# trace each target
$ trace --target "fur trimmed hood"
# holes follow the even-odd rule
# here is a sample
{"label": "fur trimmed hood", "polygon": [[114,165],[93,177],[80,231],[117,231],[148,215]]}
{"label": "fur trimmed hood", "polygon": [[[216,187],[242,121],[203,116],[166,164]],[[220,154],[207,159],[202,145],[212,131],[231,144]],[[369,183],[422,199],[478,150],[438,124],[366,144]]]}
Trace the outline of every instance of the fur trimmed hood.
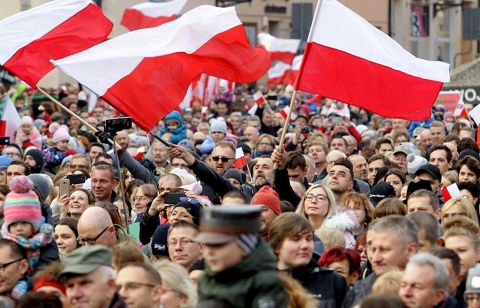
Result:
{"label": "fur trimmed hood", "polygon": [[336,229],[343,231],[351,231],[357,229],[359,225],[355,215],[353,211],[346,209],[342,207],[337,207],[338,213],[328,219],[324,221],[322,227]]}

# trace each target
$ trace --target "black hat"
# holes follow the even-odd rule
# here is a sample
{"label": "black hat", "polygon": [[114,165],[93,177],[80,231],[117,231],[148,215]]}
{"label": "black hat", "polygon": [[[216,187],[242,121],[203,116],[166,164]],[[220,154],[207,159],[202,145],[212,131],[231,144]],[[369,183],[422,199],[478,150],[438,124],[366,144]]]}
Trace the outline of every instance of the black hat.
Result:
{"label": "black hat", "polygon": [[152,237],[151,244],[151,250],[153,255],[156,255],[169,256],[167,241],[168,229],[169,231],[170,224],[162,224],[157,227]]}
{"label": "black hat", "polygon": [[396,195],[395,190],[392,185],[389,184],[385,182],[380,182],[375,185],[374,185],[370,191],[369,196],[370,201],[374,207],[382,200],[389,197],[395,197]]}
{"label": "black hat", "polygon": [[442,176],[440,171],[439,168],[431,164],[426,164],[422,166],[415,172],[416,177],[417,176],[426,172],[430,174],[433,178],[438,180],[441,181]]}
{"label": "black hat", "polygon": [[249,145],[248,145],[244,143],[240,143],[236,146],[239,148],[243,148],[242,149],[244,153],[251,153],[252,151]]}
{"label": "black hat", "polygon": [[240,184],[244,184],[246,180],[246,174],[238,169],[227,169],[223,175],[224,178],[228,180],[228,179],[232,178],[237,180]]}
{"label": "black hat", "polygon": [[433,191],[429,182],[425,180],[420,180],[416,182],[413,182],[415,181],[410,182],[407,189],[406,200],[408,200],[409,196],[415,191],[422,189],[428,190],[429,191]]}
{"label": "black hat", "polygon": [[220,244],[229,242],[235,240],[239,235],[246,234],[259,234],[261,227],[261,206],[230,206],[226,207],[218,206],[217,207],[203,208],[200,221],[200,233],[195,240],[199,242],[203,242],[209,244]]}
{"label": "black hat", "polygon": [[200,213],[201,205],[195,200],[192,200],[188,201],[182,201],[178,203],[172,208],[172,213],[175,208],[180,207],[181,207],[185,208],[192,217],[193,223],[198,226],[199,224]]}
{"label": "black hat", "polygon": [[460,152],[457,162],[458,161],[459,161],[465,157],[467,156],[471,156],[478,160],[480,160],[479,154],[474,151],[470,149],[466,149]]}
{"label": "black hat", "polygon": [[36,165],[32,168],[33,167],[30,167],[30,171],[33,173],[41,173],[43,169],[45,159],[43,154],[40,150],[36,149],[30,149],[24,154],[26,155],[24,156],[29,155],[34,159]]}

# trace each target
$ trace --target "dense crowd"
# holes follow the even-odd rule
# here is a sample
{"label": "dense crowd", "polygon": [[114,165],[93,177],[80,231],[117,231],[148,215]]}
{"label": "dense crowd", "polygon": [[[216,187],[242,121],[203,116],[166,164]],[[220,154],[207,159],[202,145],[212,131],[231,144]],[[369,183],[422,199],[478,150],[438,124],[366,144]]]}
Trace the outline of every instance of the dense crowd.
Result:
{"label": "dense crowd", "polygon": [[[409,307],[480,307],[480,247],[479,204],[480,159],[476,136],[476,125],[468,118],[456,117],[441,105],[433,106],[430,120],[419,122],[385,118],[354,106],[293,90],[291,85],[274,87],[239,85],[230,90],[223,80],[211,102],[193,102],[190,108],[176,108],[151,130],[165,142],[159,141],[137,126],[110,134],[104,131],[106,120],[121,115],[101,100],[89,114],[87,94],[79,86],[68,84],[47,91],[79,118],[59,109],[47,98],[21,84],[0,83],[0,113],[10,97],[22,119],[11,142],[2,146],[0,161],[0,192],[1,226],[0,253],[0,304],[4,307]],[[281,138],[285,124],[284,108],[292,103],[293,114],[283,143]],[[267,99],[259,106],[252,95],[260,90]]]}

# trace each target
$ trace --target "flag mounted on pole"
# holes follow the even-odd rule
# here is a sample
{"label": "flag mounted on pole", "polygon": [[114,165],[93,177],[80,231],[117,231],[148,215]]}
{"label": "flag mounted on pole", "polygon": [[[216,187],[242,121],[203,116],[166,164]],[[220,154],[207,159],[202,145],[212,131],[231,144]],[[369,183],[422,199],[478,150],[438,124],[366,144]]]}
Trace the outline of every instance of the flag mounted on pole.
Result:
{"label": "flag mounted on pole", "polygon": [[125,9],[122,19],[121,24],[131,31],[137,30],[139,29],[155,27],[174,20],[186,4],[187,0],[176,0],[168,2],[147,2],[138,4],[130,8]]}
{"label": "flag mounted on pole", "polygon": [[321,0],[318,4],[306,46],[304,57],[294,88],[305,92],[317,94],[366,109],[385,117],[406,119],[416,121],[429,119],[431,115],[431,108],[444,83],[449,81],[449,65],[443,62],[422,60],[413,56],[388,36],[336,0]]}
{"label": "flag mounted on pole", "polygon": [[21,119],[9,95],[5,95],[5,106],[1,115],[0,126],[0,136],[10,137],[10,142],[14,144],[14,135],[16,131],[21,125]]}
{"label": "flag mounted on pole", "polygon": [[49,60],[63,58],[87,49],[106,40],[114,25],[103,14],[100,8],[95,5],[89,0],[56,0],[14,15],[0,21],[0,36],[2,40],[0,47],[0,63],[9,71],[24,81],[32,87],[36,87],[37,82],[55,67]]}
{"label": "flag mounted on pole", "polygon": [[234,168],[240,168],[248,164],[247,163],[242,147],[238,148],[237,147],[236,152],[235,159]]}
{"label": "flag mounted on pole", "polygon": [[265,49],[252,47],[246,35],[243,25],[237,16],[234,8],[220,8],[204,5],[185,13],[182,17],[158,27],[138,30],[117,37],[77,54],[52,62],[61,70],[86,86],[123,114],[131,117],[143,129],[148,131],[181,103],[192,80],[200,74],[204,73],[231,81],[246,83],[255,81],[264,75],[270,67],[269,55]]}
{"label": "flag mounted on pole", "polygon": [[264,47],[268,51],[270,55],[270,59],[273,63],[273,61],[278,60],[287,64],[291,64],[300,44],[301,40],[297,39],[285,39],[277,38],[267,33],[259,33],[257,37],[258,37],[259,41],[259,45]]}

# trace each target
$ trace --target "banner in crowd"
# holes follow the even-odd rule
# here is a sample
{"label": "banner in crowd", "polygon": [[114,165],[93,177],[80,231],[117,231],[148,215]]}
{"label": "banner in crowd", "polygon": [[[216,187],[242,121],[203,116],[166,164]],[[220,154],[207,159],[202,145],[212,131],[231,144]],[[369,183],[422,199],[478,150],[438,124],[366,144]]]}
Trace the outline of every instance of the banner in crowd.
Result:
{"label": "banner in crowd", "polygon": [[267,33],[259,33],[257,37],[258,37],[259,41],[259,45],[263,47],[268,51],[270,55],[270,59],[272,62],[278,60],[287,64],[291,64],[300,44],[301,40],[297,39],[285,39],[277,38]]}

